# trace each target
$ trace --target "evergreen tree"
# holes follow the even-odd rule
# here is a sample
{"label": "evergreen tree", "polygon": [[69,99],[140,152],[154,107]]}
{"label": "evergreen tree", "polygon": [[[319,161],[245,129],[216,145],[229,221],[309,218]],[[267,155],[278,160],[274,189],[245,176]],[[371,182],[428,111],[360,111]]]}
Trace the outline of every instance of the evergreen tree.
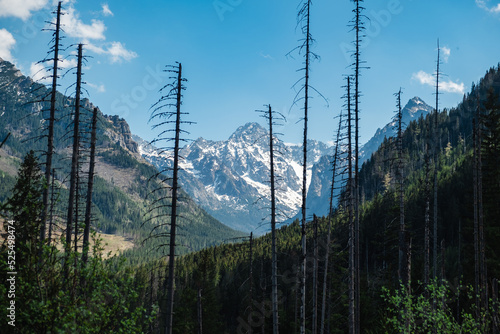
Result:
{"label": "evergreen tree", "polygon": [[31,150],[25,157],[17,176],[17,181],[12,191],[12,195],[2,207],[3,214],[9,220],[13,221],[12,225],[15,229],[16,245],[21,253],[18,257],[18,262],[28,260],[25,256],[31,257],[36,255],[34,252],[41,226],[41,222],[40,217],[42,209],[42,196],[45,185],[38,161],[33,150]]}

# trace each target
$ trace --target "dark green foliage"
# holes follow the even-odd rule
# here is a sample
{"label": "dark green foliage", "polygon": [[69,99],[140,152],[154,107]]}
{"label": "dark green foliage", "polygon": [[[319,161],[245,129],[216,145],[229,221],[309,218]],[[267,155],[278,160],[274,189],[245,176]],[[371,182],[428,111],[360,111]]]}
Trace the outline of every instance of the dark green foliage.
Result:
{"label": "dark green foliage", "polygon": [[14,188],[10,197],[1,208],[0,213],[3,213],[3,219],[12,220],[14,224],[8,224],[14,227],[16,243],[26,254],[30,256],[34,255],[36,243],[40,227],[41,202],[41,198],[44,187],[44,179],[37,160],[33,151],[30,151],[25,157],[23,162],[20,167]]}

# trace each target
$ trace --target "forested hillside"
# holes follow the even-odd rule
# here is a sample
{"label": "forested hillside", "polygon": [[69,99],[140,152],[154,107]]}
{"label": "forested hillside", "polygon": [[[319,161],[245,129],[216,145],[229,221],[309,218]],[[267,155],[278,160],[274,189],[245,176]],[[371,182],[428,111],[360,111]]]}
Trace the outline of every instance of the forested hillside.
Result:
{"label": "forested hillside", "polygon": [[[141,246],[155,225],[147,220],[148,196],[155,187],[155,183],[147,181],[157,173],[156,169],[141,158],[138,152],[138,145],[132,140],[129,127],[126,121],[116,116],[107,116],[99,113],[97,134],[96,173],[93,196],[95,228],[105,233],[118,234],[130,239],[137,247],[127,251],[127,256],[135,261],[142,261],[146,258],[154,258],[163,254],[151,250],[156,248],[158,241],[154,240],[150,248]],[[46,148],[45,138],[47,134],[47,115],[49,102],[41,100],[50,90],[26,77],[10,63],[2,60],[0,64],[0,136],[2,140],[12,133],[0,151],[0,202],[4,202],[10,195],[21,160],[29,150],[34,150],[41,159]],[[65,206],[68,200],[68,187],[70,168],[70,155],[72,118],[71,114],[75,99],[58,93],[56,103],[58,120],[54,128],[56,158],[53,164],[58,192],[58,201],[54,210],[60,222],[65,216]],[[182,203],[185,214],[185,231],[179,236],[180,254],[201,249],[238,235],[236,231],[228,228],[213,218],[200,208],[186,195],[186,200]],[[88,115],[94,107],[89,100],[84,99],[81,104]],[[88,159],[82,162],[84,170],[88,164]]]}
{"label": "forested hillside", "polygon": [[[403,136],[405,188],[405,212],[408,239],[411,245],[411,293],[414,297],[413,304],[401,304],[398,279],[399,196],[396,189],[395,141],[389,137],[362,167],[360,175],[362,193],[360,266],[361,270],[361,328],[370,333],[399,332],[404,307],[412,311],[412,324],[418,332],[426,327],[418,321],[428,321],[429,328],[442,328],[438,332],[454,333],[467,332],[481,333],[498,325],[498,301],[493,288],[500,273],[499,222],[497,213],[500,193],[498,161],[499,156],[500,68],[491,68],[457,107],[440,112],[438,124],[440,143],[438,170],[438,219],[437,280],[430,291],[424,286],[424,258],[425,248],[424,231],[427,193],[431,190],[426,185],[425,144],[433,127],[434,118],[431,114],[410,123]],[[271,298],[271,240],[270,234],[250,242],[248,237],[244,243],[214,247],[182,257],[178,264],[176,309],[183,315],[176,317],[174,333],[195,333],[201,322],[205,332],[212,333],[234,333],[267,332],[272,329]],[[346,212],[340,206],[331,217],[333,224],[331,244],[327,244],[328,216],[318,219],[318,237],[315,243],[313,221],[307,224],[307,249],[309,268],[307,275],[307,327],[313,319],[314,245],[318,244],[318,315],[322,309],[324,258],[326,251],[330,252],[329,266],[326,283],[325,328],[327,333],[344,333],[348,331],[348,229]],[[474,290],[475,261],[474,257],[473,160],[472,120],[477,110],[478,96],[483,125],[483,162],[484,211],[489,304],[488,309],[479,310],[475,307]],[[298,333],[300,247],[300,227],[298,221],[277,231],[280,330],[286,333]],[[161,278],[164,274],[150,266],[140,267],[138,277],[148,283],[142,293],[145,308],[161,302]],[[431,309],[432,297],[440,294],[442,301],[434,317]],[[423,296],[430,296],[430,304],[424,304]]]}
{"label": "forested hillside", "polygon": [[[500,333],[500,304],[498,293],[500,265],[500,64],[489,69],[454,108],[442,109],[443,92],[463,94],[467,89],[460,79],[443,80],[442,65],[463,46],[438,44],[435,73],[422,69],[395,86],[416,82],[435,93],[435,107],[415,97],[402,106],[402,87],[394,96],[395,116],[365,147],[361,145],[360,123],[365,111],[375,113],[386,98],[383,87],[395,85],[401,74],[431,61],[419,48],[441,29],[430,23],[453,9],[477,19],[468,28],[480,42],[461,54],[461,71],[471,79],[473,65],[490,64],[491,59],[473,54],[498,48],[484,48],[475,28],[492,28],[478,23],[500,13],[485,0],[468,6],[456,3],[390,2],[365,9],[363,0],[353,0],[342,3],[317,2],[323,12],[315,11],[312,0],[304,0],[294,9],[278,1],[213,1],[214,18],[206,19],[206,3],[185,7],[185,2],[160,1],[120,4],[120,12],[104,2],[97,14],[90,3],[81,4],[94,19],[86,25],[74,1],[57,1],[57,10],[45,13],[44,28],[51,36],[45,60],[31,63],[32,78],[24,76],[10,61],[0,61],[0,333],[151,333],[170,334],[271,333],[275,334],[376,333]],[[247,121],[225,141],[196,140],[190,144],[190,126],[197,122],[212,134],[229,125],[226,118],[245,119],[232,108],[253,110],[264,102],[264,110],[257,110],[267,126]],[[143,120],[154,139],[137,144],[125,119],[107,115],[91,102],[86,85],[103,94],[107,90],[98,77],[114,87],[96,99],[133,121]],[[14,25],[25,36],[32,13],[55,5],[46,1],[41,6],[18,2],[13,13],[2,12],[4,23],[19,17],[26,25]],[[289,42],[285,17],[294,11],[296,45],[285,57],[296,58],[293,72],[276,56]],[[29,59],[15,49],[17,36],[0,27],[1,57]],[[135,245],[113,256],[99,235],[103,233],[120,236]],[[287,117],[302,127],[283,127],[300,136],[301,145],[288,144],[275,137]],[[334,139],[331,157],[323,155],[331,147],[310,138],[326,129]],[[336,82],[340,90],[334,90],[338,115],[330,115],[331,83]],[[116,19],[112,34],[106,40],[104,19]],[[235,231],[211,216],[202,207],[230,223],[246,232]],[[102,70],[94,82],[85,83],[85,71]],[[320,50],[330,53],[324,67],[317,66]],[[122,34],[137,38],[126,46],[115,38]],[[385,68],[374,77],[364,74],[372,65]],[[141,51],[141,69],[126,63],[140,56],[131,47]],[[36,50],[42,50],[32,37],[22,42]],[[317,49],[315,35],[327,42],[324,49]],[[294,81],[292,95],[280,91]],[[169,57],[179,57],[178,61],[160,67]],[[131,16],[120,25],[118,19],[127,11]],[[7,0],[0,6],[10,10],[14,0]],[[249,17],[243,30],[232,28]],[[464,32],[457,25],[442,31]],[[395,58],[386,46],[398,46]],[[420,29],[422,13],[430,17]],[[409,26],[414,34],[411,39],[403,28]],[[282,225],[280,217],[292,217]],[[472,14],[471,7],[485,15]],[[91,66],[91,56],[99,59]]]}

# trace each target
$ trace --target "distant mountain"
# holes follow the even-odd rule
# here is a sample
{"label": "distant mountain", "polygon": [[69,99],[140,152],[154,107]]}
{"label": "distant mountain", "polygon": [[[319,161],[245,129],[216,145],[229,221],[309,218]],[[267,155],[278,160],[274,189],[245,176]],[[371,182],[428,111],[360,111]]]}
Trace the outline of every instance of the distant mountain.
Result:
{"label": "distant mountain", "polygon": [[[154,225],[146,220],[148,201],[147,196],[154,184],[146,182],[157,170],[140,156],[137,143],[133,140],[128,123],[117,116],[109,116],[99,113],[99,122],[96,164],[96,173],[93,198],[96,227],[105,232],[119,234],[131,239],[138,246],[149,234]],[[45,133],[49,102],[35,102],[50,92],[45,86],[35,83],[29,78],[25,76],[12,64],[0,59],[0,142],[11,132],[11,135],[0,150],[0,203],[7,198],[14,183],[20,160],[31,148],[40,154],[46,150],[46,140],[36,139]],[[185,218],[178,241],[180,253],[203,248],[242,234],[220,223],[197,205],[194,201],[184,194],[180,210]],[[73,127],[71,114],[74,103],[74,99],[58,93],[56,102],[55,149],[54,167],[57,169],[56,174],[57,183],[60,187],[61,199],[59,203],[58,215],[65,220],[64,198],[67,194],[67,177],[69,169],[70,138],[67,131]],[[81,109],[84,117],[88,117],[88,110],[93,110],[94,106],[88,99],[83,99]],[[143,256],[146,252],[139,248],[135,252],[142,252]]]}
{"label": "distant mountain", "polygon": [[[390,122],[381,129],[379,128],[371,139],[360,148],[360,161],[361,165],[365,161],[370,158],[371,154],[377,150],[384,140],[386,138],[394,137],[397,134],[396,121]],[[408,101],[402,110],[402,118],[403,128],[405,129],[411,121],[415,120],[432,112],[434,108],[426,104],[423,100],[418,97],[414,97]]]}
{"label": "distant mountain", "polygon": [[[331,157],[323,157],[312,167],[311,180],[306,203],[308,212],[317,214],[319,216],[328,214],[332,173],[331,168]],[[374,136],[365,144],[360,147],[360,168],[363,163],[371,157],[372,153],[376,152],[386,137],[388,138],[396,135],[395,122],[391,121],[382,128],[377,130]],[[426,104],[423,100],[418,97],[410,99],[402,111],[404,128],[406,128],[410,122],[428,114],[433,111],[433,108]],[[335,195],[340,192],[337,188]]]}
{"label": "distant mountain", "polygon": [[[200,138],[182,149],[181,154],[184,158],[181,167],[180,176],[183,189],[202,207],[213,216],[225,224],[240,231],[263,233],[270,227],[261,225],[268,212],[265,207],[269,204],[261,199],[270,197],[269,184],[269,140],[268,131],[257,123],[249,123],[239,127],[226,141],[212,141]],[[278,199],[278,208],[283,214],[281,221],[288,223],[299,216],[301,204],[302,170],[302,146],[288,144],[276,139],[276,147],[281,154],[276,155],[276,175],[280,175]],[[331,179],[331,163],[332,147],[318,141],[308,140],[308,171],[307,210],[320,216],[328,213]],[[172,153],[159,154],[157,149],[135,135],[134,140],[138,142],[141,155],[159,169],[172,166]],[[362,163],[376,151],[385,138],[395,135],[394,122],[390,122],[377,132],[360,150]],[[413,97],[403,109],[403,121],[405,125],[433,110],[418,97]]]}
{"label": "distant mountain", "polygon": [[[226,141],[212,141],[200,138],[182,149],[181,154],[184,158],[180,175],[182,187],[198,203],[213,216],[232,228],[249,232],[264,233],[270,226],[261,226],[263,218],[267,216],[268,201],[261,200],[270,198],[269,181],[270,174],[269,163],[269,138],[268,131],[257,123],[249,123],[239,127]],[[301,204],[302,172],[302,146],[287,144],[275,138],[276,155],[275,160],[276,175],[279,175],[278,208],[282,214],[281,222],[296,215]],[[159,154],[157,150],[138,138],[134,137],[139,144],[139,149],[144,158],[160,169],[172,165],[171,153]],[[315,163],[323,156],[329,153],[331,147],[321,142],[310,140],[308,157],[309,165],[309,180]]]}

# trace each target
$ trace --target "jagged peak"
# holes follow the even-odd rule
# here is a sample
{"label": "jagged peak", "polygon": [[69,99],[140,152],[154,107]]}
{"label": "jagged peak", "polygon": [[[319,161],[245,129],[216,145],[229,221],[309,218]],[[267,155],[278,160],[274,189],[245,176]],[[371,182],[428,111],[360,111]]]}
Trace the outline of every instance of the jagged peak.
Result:
{"label": "jagged peak", "polygon": [[256,122],[249,122],[242,126],[239,126],[234,133],[230,136],[229,140],[236,141],[247,141],[251,140],[254,141],[259,139],[267,134],[267,130],[258,123]]}

